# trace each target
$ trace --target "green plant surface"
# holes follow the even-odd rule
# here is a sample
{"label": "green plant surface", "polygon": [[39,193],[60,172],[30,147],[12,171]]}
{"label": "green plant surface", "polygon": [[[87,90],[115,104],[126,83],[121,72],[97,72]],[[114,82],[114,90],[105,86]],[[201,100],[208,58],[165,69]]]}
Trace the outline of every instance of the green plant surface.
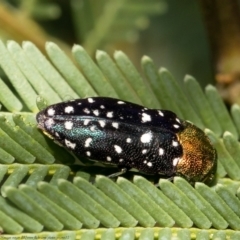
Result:
{"label": "green plant surface", "polygon": [[204,127],[207,128],[211,129],[218,137],[222,134],[222,130],[217,118],[213,111],[209,102],[203,92],[198,82],[191,76],[186,76],[184,80],[185,85],[187,92],[187,96],[189,96],[191,102],[194,108],[197,112],[204,124]]}
{"label": "green plant surface", "polygon": [[[99,66],[99,67],[105,76],[114,88],[120,99],[127,100],[141,105],[141,101],[136,93],[127,80],[123,75],[109,55],[106,54],[106,52],[100,51],[98,50],[96,54],[96,59]],[[129,98],[130,95],[130,100]]]}
{"label": "green plant surface", "polygon": [[[240,184],[239,135],[240,109],[238,105],[232,105],[230,114],[226,109],[214,86],[207,86],[204,92],[193,77],[187,75],[184,80],[184,89],[180,87],[172,75],[165,68],[157,69],[150,57],[144,56],[141,62],[144,76],[139,73],[125,54],[120,51],[116,52],[112,58],[103,51],[96,52],[96,64],[82,47],[75,44],[72,51],[75,63],[54,43],[46,43],[46,50],[49,60],[30,42],[24,42],[22,47],[11,40],[7,45],[0,43],[0,55],[5,54],[0,60],[0,65],[10,81],[1,80],[0,97],[3,111],[0,112],[0,179],[1,183],[0,210],[0,229],[3,233],[0,239],[22,238],[57,239],[65,238],[74,239],[194,239],[239,239],[240,235]],[[142,175],[133,171],[116,179],[110,179],[102,171],[113,171],[117,169],[100,166],[80,158],[78,166],[74,165],[76,158],[59,146],[37,129],[35,117],[37,110],[37,95],[46,100],[47,105],[69,98],[80,98],[98,95],[111,96],[142,104],[148,107],[171,109],[184,119],[188,119],[205,131],[218,153],[218,165],[215,182],[210,186],[199,182],[193,186],[180,177],[175,177],[172,182],[161,178],[157,185],[153,184],[151,176]],[[27,96],[26,89],[31,89]]]}
{"label": "green plant surface", "polygon": [[137,220],[123,208],[110,198],[88,181],[84,179],[81,177],[75,177],[73,181],[74,185],[75,185],[80,189],[90,196],[92,199],[96,201],[100,204],[106,209],[107,209],[121,222],[121,226],[133,227],[137,225]]}

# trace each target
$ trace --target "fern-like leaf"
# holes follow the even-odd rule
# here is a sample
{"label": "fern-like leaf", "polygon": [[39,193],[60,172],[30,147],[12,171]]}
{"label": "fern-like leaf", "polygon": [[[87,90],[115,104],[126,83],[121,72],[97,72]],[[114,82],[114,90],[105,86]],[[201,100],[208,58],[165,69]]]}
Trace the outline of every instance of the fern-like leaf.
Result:
{"label": "fern-like leaf", "polygon": [[[145,56],[142,60],[142,66],[145,76],[141,76],[126,55],[119,51],[113,55],[114,60],[103,51],[97,51],[95,63],[81,46],[73,46],[74,64],[55,43],[47,43],[46,48],[49,60],[30,42],[25,42],[22,47],[10,40],[6,46],[0,41],[0,66],[8,77],[10,82],[0,80],[0,100],[4,111],[0,112],[0,175],[1,185],[0,208],[0,230],[4,232],[2,236],[5,240],[13,234],[17,237],[57,238],[82,239],[97,239],[101,234],[101,240],[117,237],[133,239],[139,239],[159,237],[185,239],[204,239],[225,238],[238,239],[240,235],[239,189],[240,185],[239,137],[240,107],[236,105],[232,106],[230,115],[214,87],[207,86],[204,93],[194,78],[187,76],[184,81],[185,88],[183,90],[165,68],[158,71],[151,58]],[[175,176],[174,183],[161,179],[158,188],[146,178],[134,173],[118,178],[115,182],[102,175],[98,175],[102,169],[96,166],[71,166],[75,161],[74,157],[45,137],[36,128],[35,114],[37,110],[36,101],[38,94],[50,104],[63,100],[67,97],[75,98],[102,95],[115,97],[142,104],[148,107],[171,109],[181,117],[190,120],[203,129],[210,138],[218,153],[217,181],[213,186],[209,187],[202,183],[192,186],[183,179]]]}

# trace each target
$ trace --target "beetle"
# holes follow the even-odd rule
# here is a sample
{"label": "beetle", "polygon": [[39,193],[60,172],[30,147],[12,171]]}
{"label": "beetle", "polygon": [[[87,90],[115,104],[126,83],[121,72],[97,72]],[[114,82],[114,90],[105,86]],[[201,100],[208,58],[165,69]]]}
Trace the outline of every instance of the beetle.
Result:
{"label": "beetle", "polygon": [[159,174],[168,177],[181,176],[193,183],[197,181],[205,181],[213,178],[217,164],[217,154],[209,139],[202,130],[190,122],[181,120],[172,112],[167,110],[151,109],[129,102],[111,98],[103,97],[88,97],[90,98],[72,100],[55,104],[47,107],[39,112],[36,117],[40,129],[57,143],[63,146],[73,153],[78,157],[84,157],[106,163],[117,165],[122,172],[134,168],[144,173],[151,174]]}

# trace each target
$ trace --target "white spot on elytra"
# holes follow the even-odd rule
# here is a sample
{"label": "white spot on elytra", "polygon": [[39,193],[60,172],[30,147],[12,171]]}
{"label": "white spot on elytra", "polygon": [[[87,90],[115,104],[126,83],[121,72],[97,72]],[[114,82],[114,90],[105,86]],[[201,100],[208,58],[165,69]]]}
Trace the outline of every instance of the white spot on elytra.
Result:
{"label": "white spot on elytra", "polygon": [[84,125],[88,125],[88,123],[92,120],[88,119],[85,119],[84,121]]}
{"label": "white spot on elytra", "polygon": [[91,156],[91,152],[89,151],[87,151],[86,154],[87,156]]}
{"label": "white spot on elytra", "polygon": [[143,149],[142,152],[142,154],[146,154],[147,153],[147,149]]}
{"label": "white spot on elytra", "polygon": [[100,108],[103,109],[106,107],[103,105],[101,105]]}
{"label": "white spot on elytra", "polygon": [[122,148],[120,146],[116,145],[114,145],[115,151],[120,154],[122,152]]}
{"label": "white spot on elytra", "polygon": [[127,143],[131,143],[132,141],[132,139],[131,138],[127,138],[126,141]]}
{"label": "white spot on elytra", "polygon": [[49,108],[47,112],[48,116],[53,116],[55,114],[55,110],[53,108]]}
{"label": "white spot on elytra", "polygon": [[179,125],[175,124],[172,126],[177,129],[180,127]]}
{"label": "white spot on elytra", "polygon": [[143,124],[145,122],[151,121],[151,116],[145,113],[142,113],[142,120]]}
{"label": "white spot on elytra", "polygon": [[55,132],[55,135],[56,137],[60,137],[58,133],[59,132]]}
{"label": "white spot on elytra", "polygon": [[107,156],[107,161],[111,161],[113,159],[109,156]]}
{"label": "white spot on elytra", "polygon": [[162,111],[158,110],[158,114],[163,117],[164,115]]}
{"label": "white spot on elytra", "polygon": [[91,113],[89,112],[91,111],[87,108],[84,108],[83,111],[84,112],[87,114]]}
{"label": "white spot on elytra", "polygon": [[94,115],[99,116],[99,110],[95,110],[93,111]]}
{"label": "white spot on elytra", "polygon": [[180,159],[178,158],[174,158],[173,161],[173,166],[175,167],[178,163]]}
{"label": "white spot on elytra", "polygon": [[52,124],[53,126],[55,122],[54,121],[52,118],[50,118],[45,121],[46,128],[51,128],[52,126]]}
{"label": "white spot on elytra", "polygon": [[113,112],[107,112],[107,115],[105,115],[109,118],[112,118],[113,116]]}
{"label": "white spot on elytra", "polygon": [[112,125],[114,128],[118,129],[119,125],[117,122],[113,122]]}
{"label": "white spot on elytra", "polygon": [[119,104],[125,104],[125,102],[121,101],[116,102]]}
{"label": "white spot on elytra", "polygon": [[98,121],[101,127],[104,128],[105,124],[106,124],[105,121],[101,120]]}
{"label": "white spot on elytra", "polygon": [[95,126],[91,126],[90,129],[91,131],[95,131]]}
{"label": "white spot on elytra", "polygon": [[73,149],[75,149],[76,145],[76,143],[74,143],[66,139],[65,138],[65,143],[66,147]]}
{"label": "white spot on elytra", "polygon": [[87,138],[85,142],[85,147],[89,147],[91,142],[92,142],[92,138]]}
{"label": "white spot on elytra", "polygon": [[172,142],[172,146],[177,147],[179,145],[178,142],[173,140]]}
{"label": "white spot on elytra", "polygon": [[69,121],[67,121],[64,123],[65,129],[70,130],[71,130],[73,126],[73,122]]}
{"label": "white spot on elytra", "polygon": [[152,167],[154,165],[150,162],[149,162],[146,164],[150,167]]}
{"label": "white spot on elytra", "polygon": [[80,102],[76,105],[81,105],[83,103]]}
{"label": "white spot on elytra", "polygon": [[164,154],[164,149],[163,148],[159,148],[159,154],[160,156]]}
{"label": "white spot on elytra", "polygon": [[72,113],[74,112],[74,108],[72,106],[69,106],[65,107],[64,111],[66,112],[64,113],[69,113],[67,114]]}
{"label": "white spot on elytra", "polygon": [[123,159],[119,159],[119,162],[123,162]]}
{"label": "white spot on elytra", "polygon": [[88,102],[91,103],[95,102],[92,98],[88,98]]}
{"label": "white spot on elytra", "polygon": [[151,141],[152,137],[152,133],[150,132],[146,132],[148,133],[143,134],[140,139],[142,143],[149,143]]}
{"label": "white spot on elytra", "polygon": [[146,161],[145,159],[143,163],[146,164],[147,163],[147,159]]}
{"label": "white spot on elytra", "polygon": [[181,123],[179,119],[177,117],[176,120],[178,123]]}

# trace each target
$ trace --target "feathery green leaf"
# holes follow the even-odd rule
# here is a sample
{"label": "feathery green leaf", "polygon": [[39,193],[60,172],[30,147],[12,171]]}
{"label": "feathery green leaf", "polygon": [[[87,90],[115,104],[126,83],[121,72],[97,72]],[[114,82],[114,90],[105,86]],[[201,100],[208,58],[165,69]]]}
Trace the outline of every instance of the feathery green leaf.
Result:
{"label": "feathery green leaf", "polygon": [[[204,93],[194,78],[186,76],[184,91],[167,70],[162,68],[158,71],[152,60],[145,56],[142,60],[142,66],[146,79],[142,77],[125,54],[119,51],[114,54],[113,59],[103,51],[98,51],[96,55],[97,65],[81,46],[74,46],[73,55],[77,63],[76,67],[55,43],[47,43],[46,50],[51,62],[47,60],[31,42],[25,42],[22,47],[11,40],[6,46],[0,41],[0,65],[11,82],[7,83],[0,79],[0,100],[3,107],[9,111],[0,113],[0,173],[1,187],[0,206],[0,227],[4,232],[4,237],[14,234],[20,238],[24,232],[30,237],[50,237],[57,238],[64,237],[94,239],[98,238],[107,239],[116,237],[134,239],[141,239],[158,237],[186,239],[210,239],[214,237],[238,239],[240,235],[239,195],[240,191],[240,147],[238,139],[240,132],[240,106],[232,105],[230,116],[214,87],[207,86]],[[134,174],[133,181],[120,176],[115,182],[104,176],[93,176],[91,169],[95,168],[94,164],[88,168],[74,168],[75,158],[43,135],[36,127],[35,114],[30,113],[37,112],[36,103],[37,94],[41,96],[50,104],[61,101],[67,97],[75,98],[99,95],[117,97],[153,108],[173,109],[180,116],[193,122],[205,131],[218,153],[217,182],[211,187],[196,182],[195,188],[177,176],[172,183],[166,180],[161,180],[159,189],[146,178]],[[43,228],[47,230],[56,232],[41,232]],[[98,226],[104,226],[110,229],[102,229]],[[21,112],[23,109],[31,112]],[[95,184],[90,183],[94,178]]]}

